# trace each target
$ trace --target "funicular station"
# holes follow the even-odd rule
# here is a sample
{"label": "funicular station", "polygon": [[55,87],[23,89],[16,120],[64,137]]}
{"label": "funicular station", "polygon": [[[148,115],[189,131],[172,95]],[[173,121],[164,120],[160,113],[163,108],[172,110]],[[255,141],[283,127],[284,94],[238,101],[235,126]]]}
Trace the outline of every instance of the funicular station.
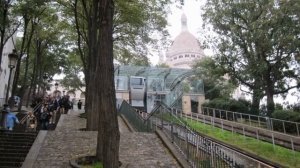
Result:
{"label": "funicular station", "polygon": [[[115,82],[117,105],[120,113],[129,121],[129,125],[133,125],[135,131],[142,132],[160,132],[165,135],[180,152],[192,167],[283,167],[278,164],[244,151],[218,141],[196,131],[187,124],[187,122],[199,122],[226,130],[244,135],[257,137],[258,132],[262,133],[258,136],[262,139],[262,135],[269,133],[274,137],[278,138],[277,134],[282,134],[255,127],[251,123],[256,116],[248,116],[251,127],[237,122],[245,117],[236,113],[201,107],[205,101],[204,92],[204,85],[202,80],[195,77],[191,69],[166,68],[133,66],[120,66],[115,66]],[[256,134],[252,135],[245,130],[256,130]],[[295,138],[294,142],[296,142],[298,137],[294,137],[287,135],[290,138]],[[292,143],[293,149],[296,149],[296,143]],[[258,121],[262,121],[261,117]]]}
{"label": "funicular station", "polygon": [[201,106],[204,102],[205,99],[204,94],[204,88],[203,81],[195,78],[192,70],[188,69],[168,68],[149,67],[135,66],[115,66],[115,83],[117,103],[119,107],[123,99],[126,101],[132,106],[142,110],[148,113],[154,108],[156,100],[164,103],[170,107],[175,107],[183,110],[184,113],[197,112],[201,112]]}

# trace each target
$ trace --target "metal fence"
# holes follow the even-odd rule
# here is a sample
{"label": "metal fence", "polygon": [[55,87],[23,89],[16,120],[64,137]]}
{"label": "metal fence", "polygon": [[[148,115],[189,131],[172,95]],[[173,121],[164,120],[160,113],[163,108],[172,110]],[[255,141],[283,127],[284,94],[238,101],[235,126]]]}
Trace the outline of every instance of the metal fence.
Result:
{"label": "metal fence", "polygon": [[134,128],[136,131],[141,132],[150,132],[154,131],[151,127],[150,120],[145,120],[142,118],[144,117],[139,114],[139,110],[134,108],[131,106],[125,101],[123,101],[121,105],[119,110],[120,114],[124,115],[126,118]]}
{"label": "metal fence", "polygon": [[300,123],[289,121],[266,117],[255,115],[241,113],[230,111],[218,109],[211,108],[207,107],[203,107],[202,114],[207,115],[225,120],[232,121],[252,126],[267,129],[273,131],[275,131],[296,136],[300,136]]}
{"label": "metal fence", "polygon": [[187,126],[184,121],[175,115],[173,110],[161,103],[157,104],[156,109],[149,114],[135,109],[125,102],[123,102],[120,109],[120,113],[124,115],[131,124],[135,127],[137,131],[148,132],[152,132],[160,128],[178,149],[189,163],[190,163],[191,167],[199,168],[206,167],[204,168],[216,167],[220,168],[231,167],[262,167],[260,168],[268,167],[272,167],[260,161],[246,155],[240,152],[225,145],[215,141],[205,136],[194,131]]}

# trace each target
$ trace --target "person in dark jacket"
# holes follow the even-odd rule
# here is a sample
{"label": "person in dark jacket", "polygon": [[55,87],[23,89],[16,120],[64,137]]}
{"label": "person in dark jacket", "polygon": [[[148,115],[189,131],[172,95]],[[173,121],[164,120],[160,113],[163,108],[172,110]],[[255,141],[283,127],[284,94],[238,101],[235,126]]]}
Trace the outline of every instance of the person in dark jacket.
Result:
{"label": "person in dark jacket", "polygon": [[81,110],[82,106],[82,103],[80,99],[77,104],[79,110]]}

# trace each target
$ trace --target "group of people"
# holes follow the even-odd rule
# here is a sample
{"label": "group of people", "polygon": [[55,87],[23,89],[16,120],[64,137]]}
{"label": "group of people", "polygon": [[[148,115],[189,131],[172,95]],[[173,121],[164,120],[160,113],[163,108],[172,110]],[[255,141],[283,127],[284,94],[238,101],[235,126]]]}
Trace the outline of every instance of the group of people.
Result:
{"label": "group of people", "polygon": [[37,122],[37,127],[38,127],[42,130],[47,130],[49,126],[49,124],[56,124],[57,113],[58,114],[66,114],[72,107],[73,106],[69,99],[69,96],[67,95],[60,97],[53,97],[49,95],[49,96],[44,97],[41,101],[41,99],[38,99],[35,101],[33,106],[37,106],[39,104],[43,104],[36,109],[35,108],[34,115],[37,119],[38,123]]}
{"label": "group of people", "polygon": [[[38,129],[43,130],[47,130],[51,124],[56,124],[57,114],[65,114],[70,110],[68,109],[73,109],[73,103],[69,100],[69,96],[67,95],[60,97],[59,96],[55,97],[49,95],[42,98],[41,97],[34,99],[31,106],[34,110],[32,112],[28,112],[28,113],[20,122],[18,119],[15,114],[11,112],[11,111],[7,104],[3,109],[1,113],[5,114],[5,118],[4,120],[2,116],[3,122],[0,123],[5,123],[1,126],[5,129],[9,130],[13,130],[15,124],[26,124],[26,130],[35,131]],[[82,106],[82,102],[79,100],[77,104],[78,109],[81,110]]]}

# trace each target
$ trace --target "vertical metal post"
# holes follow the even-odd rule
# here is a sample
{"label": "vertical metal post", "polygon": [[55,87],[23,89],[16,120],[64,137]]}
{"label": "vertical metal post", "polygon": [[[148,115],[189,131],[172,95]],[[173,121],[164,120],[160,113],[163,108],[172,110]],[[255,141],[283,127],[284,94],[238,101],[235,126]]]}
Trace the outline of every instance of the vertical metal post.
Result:
{"label": "vertical metal post", "polygon": [[299,137],[299,125],[300,124],[296,123],[297,134]]}
{"label": "vertical metal post", "polygon": [[271,129],[273,132],[273,119],[270,119],[271,125]]}
{"label": "vertical metal post", "polygon": [[243,133],[245,139],[245,130],[243,125]]}
{"label": "vertical metal post", "polygon": [[258,119],[259,127],[261,127],[260,122],[260,117],[258,115]]}
{"label": "vertical metal post", "polygon": [[283,128],[285,135],[286,133],[285,124],[283,120],[282,122],[283,124]]}
{"label": "vertical metal post", "polygon": [[210,143],[211,144],[210,147],[210,153],[211,157],[210,155],[211,159],[211,163],[210,167],[215,167],[213,166],[214,164],[214,156],[213,147],[213,143],[211,140]]}
{"label": "vertical metal post", "polygon": [[164,108],[161,113],[161,128],[163,131],[163,118]]}
{"label": "vertical metal post", "polygon": [[291,137],[291,145],[294,156],[295,154],[294,145],[293,140]]}
{"label": "vertical metal post", "polygon": [[173,123],[171,123],[171,135],[172,143],[174,143],[174,136]]}
{"label": "vertical metal post", "polygon": [[189,148],[188,135],[188,130],[185,126],[186,132],[186,150],[187,148],[186,153],[187,161],[189,161]]}
{"label": "vertical metal post", "polygon": [[241,112],[240,114],[241,120],[240,118],[242,124],[243,122],[243,118]]}
{"label": "vertical metal post", "polygon": [[248,115],[249,117],[250,127],[251,125],[251,119],[250,115]]}
{"label": "vertical metal post", "polygon": [[226,120],[228,120],[228,116],[227,111],[225,111],[226,115]]}
{"label": "vertical metal post", "polygon": [[[198,135],[196,135],[196,156],[198,156],[198,152],[199,152],[199,136]],[[197,157],[196,158],[197,158]]]}
{"label": "vertical metal post", "polygon": [[222,131],[224,131],[223,126],[223,120],[221,120],[221,123]]}
{"label": "vertical metal post", "polygon": [[275,145],[274,134],[272,132],[272,139],[273,149],[275,149]]}

